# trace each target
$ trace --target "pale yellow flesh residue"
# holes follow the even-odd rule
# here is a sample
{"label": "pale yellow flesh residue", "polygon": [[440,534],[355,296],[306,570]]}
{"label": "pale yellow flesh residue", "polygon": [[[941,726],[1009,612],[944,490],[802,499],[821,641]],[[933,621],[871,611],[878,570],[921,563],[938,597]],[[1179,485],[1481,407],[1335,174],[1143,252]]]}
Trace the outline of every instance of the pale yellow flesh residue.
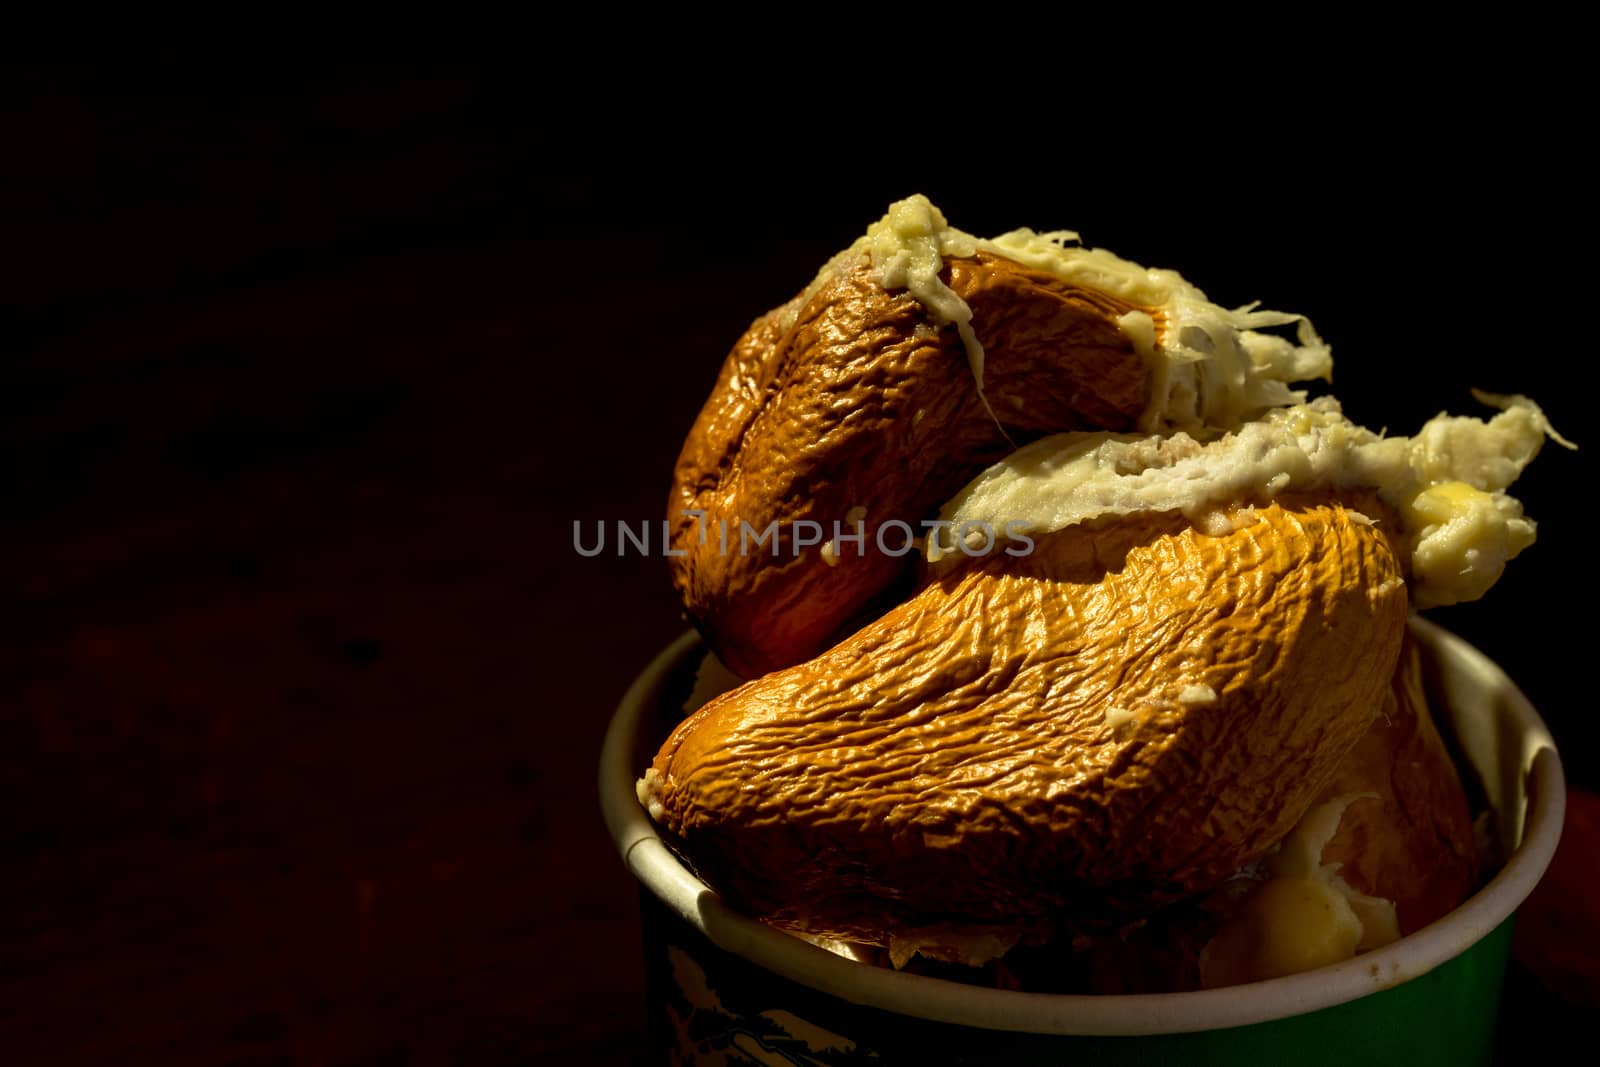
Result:
{"label": "pale yellow flesh residue", "polygon": [[1288,490],[1374,489],[1400,519],[1398,538],[1409,555],[1411,603],[1421,608],[1477,599],[1499,578],[1507,562],[1534,541],[1535,525],[1505,490],[1554,432],[1538,406],[1524,397],[1482,397],[1504,407],[1490,420],[1439,415],[1413,437],[1384,437],[1347,420],[1332,397],[1270,412],[1230,433],[1204,443],[1182,432],[1163,437],[1090,433],[1059,434],[1031,443],[981,473],[946,505],[940,517],[955,524],[985,523],[995,530],[1024,529],[1031,538],[1102,516],[1180,510],[1202,524],[1222,505],[1264,502]]}
{"label": "pale yellow flesh residue", "polygon": [[1281,977],[1344,961],[1399,939],[1398,919],[1393,902],[1355,891],[1338,873],[1338,864],[1322,864],[1322,851],[1335,835],[1345,810],[1356,801],[1377,798],[1371,793],[1333,799],[1309,811],[1265,864],[1267,879],[1253,886],[1229,915],[1199,956],[1202,985],[1211,988]]}
{"label": "pale yellow flesh residue", "polygon": [[[1331,397],[1310,402],[1291,383],[1332,376],[1331,353],[1303,316],[1246,308],[1224,310],[1174,271],[1145,268],[1103,250],[1079,247],[1076,232],[1017,230],[986,240],[954,228],[927,198],[918,194],[893,204],[865,234],[823,267],[794,310],[846,266],[868,256],[883,288],[909,291],[940,326],[954,325],[964,344],[978,394],[983,397],[984,355],[968,306],[939,276],[946,260],[988,252],[1156,311],[1164,327],[1145,311],[1128,311],[1117,323],[1151,370],[1150,396],[1140,424],[1142,435],[1068,433],[1034,442],[982,474],[944,507],[942,519],[986,524],[997,531],[1019,522],[1029,534],[1045,533],[1104,515],[1180,509],[1206,531],[1229,528],[1228,508],[1266,501],[1290,489],[1376,489],[1402,520],[1414,607],[1427,607],[1477,599],[1498,579],[1507,562],[1534,541],[1535,525],[1505,491],[1549,435],[1566,446],[1532,400],[1479,395],[1503,411],[1490,421],[1441,415],[1429,421],[1414,438],[1385,438],[1346,420]],[[951,546],[930,537],[925,550],[930,563],[952,557]],[[1260,330],[1293,325],[1297,342]],[[823,559],[838,562],[831,542]]]}
{"label": "pale yellow flesh residue", "polygon": [[[922,195],[897,202],[855,242],[828,262],[788,314],[790,326],[797,309],[846,266],[869,256],[879,282],[886,290],[906,290],[922,303],[938,326],[954,325],[961,338],[981,397],[985,354],[973,326],[971,308],[938,276],[947,258],[969,258],[984,251],[1162,313],[1165,327],[1159,331],[1150,313],[1133,310],[1117,323],[1151,371],[1151,392],[1140,426],[1148,432],[1227,430],[1265,408],[1303,402],[1305,394],[1290,388],[1290,383],[1331,376],[1331,353],[1303,316],[1246,307],[1232,310],[1219,307],[1175,271],[1145,268],[1104,250],[1080,247],[1075,232],[1018,229],[987,240],[949,226],[941,211]],[[1297,341],[1256,331],[1290,324],[1297,328]]]}

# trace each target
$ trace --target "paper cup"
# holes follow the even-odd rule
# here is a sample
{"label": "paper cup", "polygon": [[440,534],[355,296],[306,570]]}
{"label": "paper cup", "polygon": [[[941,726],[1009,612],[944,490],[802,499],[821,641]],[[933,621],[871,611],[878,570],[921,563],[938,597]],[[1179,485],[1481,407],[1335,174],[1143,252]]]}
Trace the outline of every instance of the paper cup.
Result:
{"label": "paper cup", "polygon": [[1549,733],[1533,708],[1498,667],[1459,637],[1416,618],[1411,625],[1422,646],[1436,713],[1449,727],[1480,783],[1509,860],[1491,881],[1449,916],[1388,946],[1312,972],[1236,987],[1178,994],[1085,996],[1021,993],[981,988],[852,962],[731,911],[664,846],[636,798],[635,783],[677,718],[703,650],[694,634],[683,635],[650,664],[624,696],[606,736],[599,775],[605,821],[627,866],[641,884],[652,1040],[661,1059],[676,1062],[815,1064],[869,1063],[1135,1063],[1460,1064],[1488,1062],[1514,912],[1540,879],[1557,845],[1566,797],[1560,763]]}

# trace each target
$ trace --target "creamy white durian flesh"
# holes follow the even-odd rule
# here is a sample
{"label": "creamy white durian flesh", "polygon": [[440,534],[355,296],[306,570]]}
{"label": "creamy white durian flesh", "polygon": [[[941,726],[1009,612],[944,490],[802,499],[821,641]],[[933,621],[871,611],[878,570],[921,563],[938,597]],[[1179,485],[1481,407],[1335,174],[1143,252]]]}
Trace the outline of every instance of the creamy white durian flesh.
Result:
{"label": "creamy white durian flesh", "polygon": [[[982,393],[984,356],[969,306],[938,277],[946,257],[967,258],[985,251],[1159,312],[1163,327],[1146,311],[1131,311],[1117,322],[1151,372],[1151,391],[1139,427],[1155,434],[1181,429],[1193,433],[1234,427],[1264,408],[1304,402],[1306,393],[1289,388],[1291,383],[1331,376],[1331,353],[1303,316],[1247,307],[1229,310],[1212,303],[1203,292],[1174,271],[1146,268],[1101,249],[1080,247],[1075,232],[1020,229],[987,240],[951,227],[939,209],[919,194],[896,203],[855,242],[826,263],[789,314],[791,325],[798,307],[844,266],[870,256],[879,284],[888,291],[904,289],[921,302],[939,325],[954,325],[962,339],[977,389]],[[1296,342],[1258,330],[1295,325]]]}
{"label": "creamy white durian flesh", "polygon": [[1501,576],[1507,562],[1534,541],[1535,525],[1505,490],[1554,432],[1538,406],[1524,397],[1479,396],[1503,408],[1490,420],[1442,415],[1430,420],[1415,437],[1384,437],[1347,420],[1332,397],[1268,411],[1258,419],[1204,443],[1181,431],[1170,435],[1059,434],[1031,443],[983,472],[946,505],[941,516],[957,534],[982,528],[1032,537],[1096,518],[1156,511],[1181,511],[1202,525],[1220,520],[1220,509],[1237,504],[1264,503],[1290,489],[1372,489],[1400,516],[1402,541],[1408,551],[1412,604],[1421,608],[1477,599]]}

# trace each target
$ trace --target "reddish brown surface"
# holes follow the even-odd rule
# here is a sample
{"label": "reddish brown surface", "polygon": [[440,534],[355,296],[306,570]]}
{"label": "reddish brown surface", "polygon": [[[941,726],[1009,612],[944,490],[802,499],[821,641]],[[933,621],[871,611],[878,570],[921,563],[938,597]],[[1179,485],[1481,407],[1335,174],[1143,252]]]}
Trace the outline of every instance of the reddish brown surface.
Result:
{"label": "reddish brown surface", "polygon": [[1523,909],[1515,934],[1514,951],[1519,962],[1539,977],[1544,987],[1557,999],[1577,1008],[1600,1009],[1600,914],[1594,906],[1600,870],[1600,794],[1581,789],[1570,792],[1562,839],[1548,872]]}
{"label": "reddish brown surface", "polygon": [[[1220,252],[1206,213],[1159,212],[1122,167],[1097,185],[962,187],[926,168],[826,188],[815,215],[759,236],[766,255],[737,263],[685,235],[774,200],[738,152],[707,133],[691,144],[595,120],[606,137],[658,138],[601,156],[570,151],[587,119],[527,105],[493,87],[413,83],[341,91],[137,94],[126,85],[7,102],[0,288],[4,340],[0,610],[0,1063],[11,1064],[365,1064],[630,1062],[643,1020],[632,888],[603,834],[592,785],[603,722],[628,679],[680,626],[660,558],[577,557],[570,523],[659,518],[677,449],[732,340],[890,200],[921,186],[971,229],[1068,225],[1133,256],[1185,267],[1220,300],[1307,309],[1339,347],[1341,395],[1369,398],[1353,415],[1406,428],[1446,404],[1465,408],[1467,384],[1533,394],[1576,436],[1584,409],[1554,360],[1526,362],[1514,379],[1465,364],[1458,384],[1425,392],[1410,409],[1373,387],[1397,362],[1358,343],[1370,329],[1395,342],[1436,327],[1410,311],[1430,276],[1407,276],[1360,305],[1346,301],[1348,266],[1328,252],[1351,226],[1325,190],[1286,183],[1276,204],[1218,204],[1225,217],[1276,220]],[[1541,459],[1524,493],[1542,538],[1489,606],[1439,614],[1507,663],[1570,744],[1569,767],[1593,783],[1585,706],[1562,700],[1593,638],[1584,627],[1512,625],[1595,597],[1579,560],[1587,538],[1558,489],[1585,481],[1587,453]],[[1461,262],[1480,232],[1404,197],[1359,221]],[[666,160],[680,179],[590,242],[577,240],[582,210],[659,172]],[[1593,980],[1592,905],[1574,888],[1552,936]],[[1566,886],[1593,885],[1600,840],[1577,827],[1562,849]],[[1556,1002],[1524,970],[1513,973],[1513,1024],[1538,1025]],[[1495,227],[1510,242],[1530,226],[1526,211]]]}
{"label": "reddish brown surface", "polygon": [[[58,365],[89,364],[98,371],[58,436],[124,417],[135,424],[101,476],[102,499],[70,501],[10,547],[27,614],[3,648],[4,787],[25,802],[5,816],[18,835],[0,887],[7,932],[0,962],[0,1023],[9,1062],[204,1062],[289,1056],[297,1063],[512,1061],[536,1051],[628,1049],[642,1020],[633,892],[599,822],[592,783],[601,732],[626,679],[678,626],[659,559],[577,559],[568,545],[573,516],[654,514],[659,492],[618,500],[589,482],[595,469],[654,463],[664,486],[669,451],[646,457],[538,396],[575,387],[582,368],[530,359],[538,344],[571,344],[538,305],[515,299],[519,271],[495,257],[449,257],[285,284],[88,338],[58,353]],[[232,346],[262,353],[231,366],[229,383],[141,380],[141,368]],[[668,413],[625,412],[665,440],[678,431]],[[637,314],[663,313],[642,294]]]}

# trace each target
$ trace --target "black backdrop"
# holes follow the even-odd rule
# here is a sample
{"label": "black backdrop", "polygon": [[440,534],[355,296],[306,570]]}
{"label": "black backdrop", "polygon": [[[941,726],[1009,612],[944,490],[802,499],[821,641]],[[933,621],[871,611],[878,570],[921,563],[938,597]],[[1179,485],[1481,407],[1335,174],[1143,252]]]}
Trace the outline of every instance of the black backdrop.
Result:
{"label": "black backdrop", "polygon": [[[892,200],[922,190],[968,231],[1068,228],[1141,263],[1178,268],[1217,300],[1306,312],[1335,347],[1335,390],[1354,419],[1406,433],[1441,409],[1474,412],[1469,387],[1533,395],[1582,452],[1547,449],[1517,488],[1541,536],[1485,601],[1433,613],[1502,662],[1550,719],[1577,783],[1600,780],[1585,692],[1594,591],[1584,510],[1593,487],[1585,201],[1560,114],[1498,111],[1495,92],[1421,93],[1400,103],[1182,113],[1121,105],[1010,123],[1011,94],[977,99],[992,122],[933,123],[912,107],[864,106],[828,85],[773,120],[741,120],[736,86],[626,91],[612,108],[581,103],[579,86],[448,77],[245,88],[40,87],[7,103],[0,300],[6,324],[4,574],[14,601],[0,620],[0,773],[13,875],[1,880],[20,923],[2,976],[23,1050],[82,1048],[87,1060],[390,1062],[627,1056],[639,1027],[629,892],[595,817],[590,774],[605,716],[629,675],[680,627],[660,559],[578,559],[571,523],[658,516],[674,454],[727,348],[753,316],[788,297]],[[88,1037],[67,1005],[114,1002]]]}
{"label": "black backdrop", "polygon": [[[606,470],[619,501],[654,493],[725,349],[753,316],[790,295],[892,200],[922,190],[968,231],[1067,228],[1146,265],[1177,267],[1222,304],[1252,302],[1309,315],[1336,352],[1335,390],[1354,419],[1405,434],[1439,410],[1481,414],[1468,388],[1532,395],[1570,439],[1588,441],[1587,274],[1581,256],[1591,214],[1561,111],[1517,109],[1495,87],[1422,91],[1402,103],[1288,106],[1266,92],[1251,113],[1102,115],[1087,132],[1039,123],[926,127],[894,109],[843,118],[823,100],[785,125],[735,119],[727,87],[623,94],[612,110],[573,104],[575,88],[454,78],[192,92],[55,89],[26,100],[10,116],[20,147],[5,179],[9,240],[0,257],[0,294],[10,327],[9,432],[16,442],[9,518],[41,521],[198,476],[225,480],[229,464],[291,463],[318,433],[354,440],[386,401],[355,391],[310,411],[228,425],[226,411],[267,379],[287,398],[303,370],[269,338],[249,354],[195,350],[128,372],[99,371],[88,349],[155,317],[309,276],[334,277],[390,261],[437,261],[482,252],[500,305],[464,313],[537,319],[526,346],[498,356],[523,363],[521,445],[556,467],[583,470],[597,448],[631,452],[632,461]],[[1594,481],[1588,455],[1549,448],[1518,486],[1541,539],[1485,601],[1435,614],[1503,660],[1560,730],[1584,728],[1563,706],[1590,638],[1582,619],[1594,591],[1579,512]],[[140,390],[190,389],[203,380],[216,418],[187,457],[145,424]],[[306,332],[355,363],[371,325],[354,312]],[[413,371],[450,387],[453,353],[418,353]],[[407,316],[450,315],[450,293],[416,294]],[[462,388],[450,417],[472,423],[472,405],[518,407]]]}

